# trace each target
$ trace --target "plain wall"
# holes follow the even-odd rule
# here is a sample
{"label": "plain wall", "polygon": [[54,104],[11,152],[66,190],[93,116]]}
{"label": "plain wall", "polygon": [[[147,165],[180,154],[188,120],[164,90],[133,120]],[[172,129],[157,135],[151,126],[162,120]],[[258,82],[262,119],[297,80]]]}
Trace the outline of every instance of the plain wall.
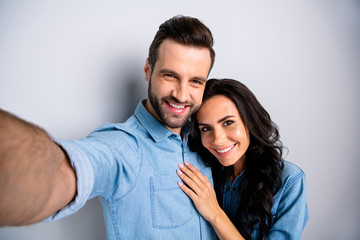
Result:
{"label": "plain wall", "polygon": [[[66,139],[82,138],[102,123],[123,121],[131,114],[139,100],[147,97],[147,84],[144,79],[143,68],[149,46],[160,24],[172,16],[179,14],[194,16],[202,20],[212,31],[215,39],[216,61],[210,77],[233,78],[244,82],[255,94],[279,126],[282,141],[289,149],[286,159],[300,166],[306,173],[308,202],[310,218],[303,235],[303,239],[334,239],[353,240],[360,239],[359,177],[357,173],[360,166],[358,158],[360,143],[358,122],[360,114],[359,100],[360,52],[360,2],[355,0],[303,1],[127,1],[80,1],[0,0],[0,107],[42,127],[54,137]],[[82,209],[72,216],[54,223],[41,223],[30,226],[0,228],[0,239],[51,239],[56,240],[105,239],[105,230],[101,207],[97,198],[93,199]]]}

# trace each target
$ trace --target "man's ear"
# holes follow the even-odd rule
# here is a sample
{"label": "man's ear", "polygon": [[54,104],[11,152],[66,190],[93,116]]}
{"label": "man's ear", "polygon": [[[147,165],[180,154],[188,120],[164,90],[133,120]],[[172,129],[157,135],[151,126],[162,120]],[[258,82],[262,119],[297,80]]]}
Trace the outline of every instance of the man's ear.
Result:
{"label": "man's ear", "polygon": [[151,66],[148,61],[148,58],[147,58],[145,63],[144,70],[145,80],[149,82],[151,75]]}

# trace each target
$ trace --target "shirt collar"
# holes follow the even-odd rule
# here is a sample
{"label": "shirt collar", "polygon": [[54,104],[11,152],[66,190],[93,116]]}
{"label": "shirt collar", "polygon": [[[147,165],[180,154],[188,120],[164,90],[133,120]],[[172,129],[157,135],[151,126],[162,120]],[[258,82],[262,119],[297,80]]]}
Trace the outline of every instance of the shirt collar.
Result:
{"label": "shirt collar", "polygon": [[[155,142],[159,142],[162,141],[170,136],[178,136],[178,135],[167,128],[158,120],[151,114],[149,113],[145,107],[146,99],[140,101],[137,106],[134,115],[145,129],[148,132]],[[189,133],[188,128],[183,128],[186,136]]]}
{"label": "shirt collar", "polygon": [[230,178],[231,177],[228,177],[222,187],[222,191],[223,193],[228,191],[232,188],[238,190],[242,182],[243,177],[244,173],[245,170],[243,171],[237,176],[233,182],[232,184]]}

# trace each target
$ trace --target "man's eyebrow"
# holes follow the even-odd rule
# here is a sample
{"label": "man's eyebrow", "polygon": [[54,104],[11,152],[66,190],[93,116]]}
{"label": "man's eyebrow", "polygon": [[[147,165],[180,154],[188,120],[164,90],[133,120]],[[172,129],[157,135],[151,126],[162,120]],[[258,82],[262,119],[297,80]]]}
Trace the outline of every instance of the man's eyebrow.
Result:
{"label": "man's eyebrow", "polygon": [[160,69],[159,72],[162,73],[166,73],[170,74],[178,76],[176,75],[178,75],[175,71],[168,69],[164,68],[166,69]]}
{"label": "man's eyebrow", "polygon": [[[228,115],[226,116],[225,116],[217,121],[219,123],[224,121],[229,118],[234,117],[236,116],[232,115]],[[202,123],[198,122],[198,125],[201,126],[208,126],[210,125],[206,123]]]}
{"label": "man's eyebrow", "polygon": [[[164,74],[163,73],[171,74],[175,76],[179,76],[177,75],[179,74],[174,71],[166,68],[162,69],[160,69],[159,72],[160,73]],[[200,81],[204,83],[206,83],[207,79],[203,77],[198,76],[194,76],[196,77],[193,77],[193,79]]]}

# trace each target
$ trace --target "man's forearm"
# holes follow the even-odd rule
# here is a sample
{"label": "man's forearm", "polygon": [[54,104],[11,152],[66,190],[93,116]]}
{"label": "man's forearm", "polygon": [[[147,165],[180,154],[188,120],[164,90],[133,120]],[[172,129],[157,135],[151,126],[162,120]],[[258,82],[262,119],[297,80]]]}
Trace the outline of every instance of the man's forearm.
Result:
{"label": "man's forearm", "polygon": [[54,143],[45,131],[34,125],[24,121],[14,116],[7,112],[0,110],[0,225],[21,225],[34,223],[43,219],[67,204],[75,196],[76,190],[76,179],[74,170],[71,167],[66,155],[59,146]]}

